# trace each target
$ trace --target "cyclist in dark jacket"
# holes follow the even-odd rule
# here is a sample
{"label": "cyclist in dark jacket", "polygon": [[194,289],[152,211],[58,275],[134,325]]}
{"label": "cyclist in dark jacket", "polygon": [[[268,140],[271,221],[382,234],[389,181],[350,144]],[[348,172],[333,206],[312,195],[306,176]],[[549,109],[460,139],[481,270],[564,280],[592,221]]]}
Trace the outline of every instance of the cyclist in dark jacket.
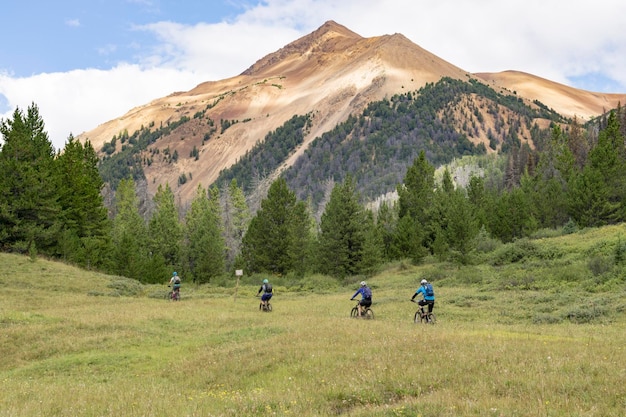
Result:
{"label": "cyclist in dark jacket", "polygon": [[372,303],[372,291],[367,285],[365,281],[360,282],[360,287],[353,295],[350,300],[354,300],[357,295],[361,294],[361,299],[358,306],[359,312],[359,316],[362,316],[364,306],[365,307],[370,307]]}
{"label": "cyclist in dark jacket", "polygon": [[262,291],[263,293],[262,297],[261,295],[261,300],[264,307],[267,307],[267,302],[271,299],[273,295],[273,291],[272,286],[269,282],[268,279],[264,279],[262,285],[257,293],[257,297]]}

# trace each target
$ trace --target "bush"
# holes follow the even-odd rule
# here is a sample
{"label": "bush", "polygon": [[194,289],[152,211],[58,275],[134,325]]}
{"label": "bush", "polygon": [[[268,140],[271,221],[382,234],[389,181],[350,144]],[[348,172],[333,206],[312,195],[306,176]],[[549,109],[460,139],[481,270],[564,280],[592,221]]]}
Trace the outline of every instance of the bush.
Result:
{"label": "bush", "polygon": [[588,267],[594,276],[600,276],[610,271],[613,265],[611,261],[607,258],[599,255],[595,255],[589,259],[588,263]]}
{"label": "bush", "polygon": [[520,262],[531,257],[537,256],[539,254],[539,250],[536,244],[525,238],[523,238],[511,243],[504,245],[495,252],[492,258],[492,265],[497,266],[505,265],[506,264]]}
{"label": "bush", "polygon": [[475,250],[479,253],[487,253],[492,252],[498,248],[501,244],[500,241],[491,237],[483,226],[478,234],[475,239]]}
{"label": "bush", "polygon": [[575,233],[578,231],[578,227],[574,221],[570,218],[568,222],[563,226],[563,234],[566,235]]}
{"label": "bush", "polygon": [[108,295],[115,296],[137,296],[142,294],[143,290],[143,286],[137,280],[122,278],[120,278],[114,281],[113,281],[106,286],[114,290]]}
{"label": "bush", "polygon": [[549,314],[542,314],[534,316],[532,320],[533,324],[556,324],[562,322],[563,319],[561,317]]}
{"label": "bush", "polygon": [[596,306],[583,305],[568,312],[566,316],[571,322],[579,324],[591,323],[597,321],[607,315],[608,310],[604,307]]}

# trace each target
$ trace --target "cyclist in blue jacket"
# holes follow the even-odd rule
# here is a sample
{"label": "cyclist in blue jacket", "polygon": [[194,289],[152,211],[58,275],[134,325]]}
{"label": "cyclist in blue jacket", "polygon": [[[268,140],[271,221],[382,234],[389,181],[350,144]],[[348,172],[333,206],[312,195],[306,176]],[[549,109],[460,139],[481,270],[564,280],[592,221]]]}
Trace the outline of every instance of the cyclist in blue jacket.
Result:
{"label": "cyclist in blue jacket", "polygon": [[358,306],[359,312],[359,316],[362,316],[364,306],[365,307],[370,307],[372,303],[372,291],[367,285],[365,281],[360,282],[360,287],[349,300],[353,300],[357,295],[361,294],[361,299]]}
{"label": "cyclist in blue jacket", "polygon": [[423,294],[423,299],[419,300],[418,303],[421,307],[422,306],[428,305],[428,313],[432,313],[434,308],[435,300],[435,296],[434,291],[432,285],[425,279],[421,279],[421,285],[416,291],[411,299],[412,302],[419,293]]}

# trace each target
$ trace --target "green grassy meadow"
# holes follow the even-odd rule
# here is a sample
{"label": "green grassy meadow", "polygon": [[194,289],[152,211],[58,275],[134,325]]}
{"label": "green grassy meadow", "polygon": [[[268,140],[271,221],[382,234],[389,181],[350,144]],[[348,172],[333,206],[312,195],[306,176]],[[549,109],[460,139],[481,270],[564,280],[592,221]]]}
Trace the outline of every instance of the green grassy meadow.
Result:
{"label": "green grassy meadow", "polygon": [[[425,416],[626,416],[626,285],[622,267],[617,266],[624,225],[503,245],[488,253],[480,265],[460,267],[430,260],[416,267],[399,261],[367,280],[374,292],[375,321],[348,318],[354,302],[349,300],[362,276],[340,285],[325,277],[311,277],[305,286],[280,278],[274,279],[273,313],[260,313],[255,295],[263,277],[244,277],[237,290],[233,281],[225,286],[183,284],[181,302],[166,301],[167,285],[142,285],[127,279],[85,271],[60,263],[1,253],[3,297],[0,307],[0,416]],[[437,324],[433,326],[412,323],[416,305],[408,302],[423,275],[435,283]]]}

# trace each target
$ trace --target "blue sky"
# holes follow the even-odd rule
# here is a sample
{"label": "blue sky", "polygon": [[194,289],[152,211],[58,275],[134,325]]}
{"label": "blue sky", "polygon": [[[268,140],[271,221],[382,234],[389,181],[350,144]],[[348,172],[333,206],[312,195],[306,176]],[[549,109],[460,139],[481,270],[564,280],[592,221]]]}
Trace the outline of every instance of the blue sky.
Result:
{"label": "blue sky", "polygon": [[257,60],[321,26],[326,20],[332,20],[365,37],[401,33],[418,45],[469,72],[523,71],[571,86],[592,91],[626,93],[626,33],[623,29],[626,4],[623,0],[570,1],[546,0],[180,0],[12,0],[2,6],[0,17],[0,118],[9,118],[16,107],[24,109],[33,102],[38,105],[51,139],[57,150],[63,147],[70,133],[77,135],[111,119],[122,116],[132,108],[177,91],[186,91],[205,81],[224,79],[240,74]]}

